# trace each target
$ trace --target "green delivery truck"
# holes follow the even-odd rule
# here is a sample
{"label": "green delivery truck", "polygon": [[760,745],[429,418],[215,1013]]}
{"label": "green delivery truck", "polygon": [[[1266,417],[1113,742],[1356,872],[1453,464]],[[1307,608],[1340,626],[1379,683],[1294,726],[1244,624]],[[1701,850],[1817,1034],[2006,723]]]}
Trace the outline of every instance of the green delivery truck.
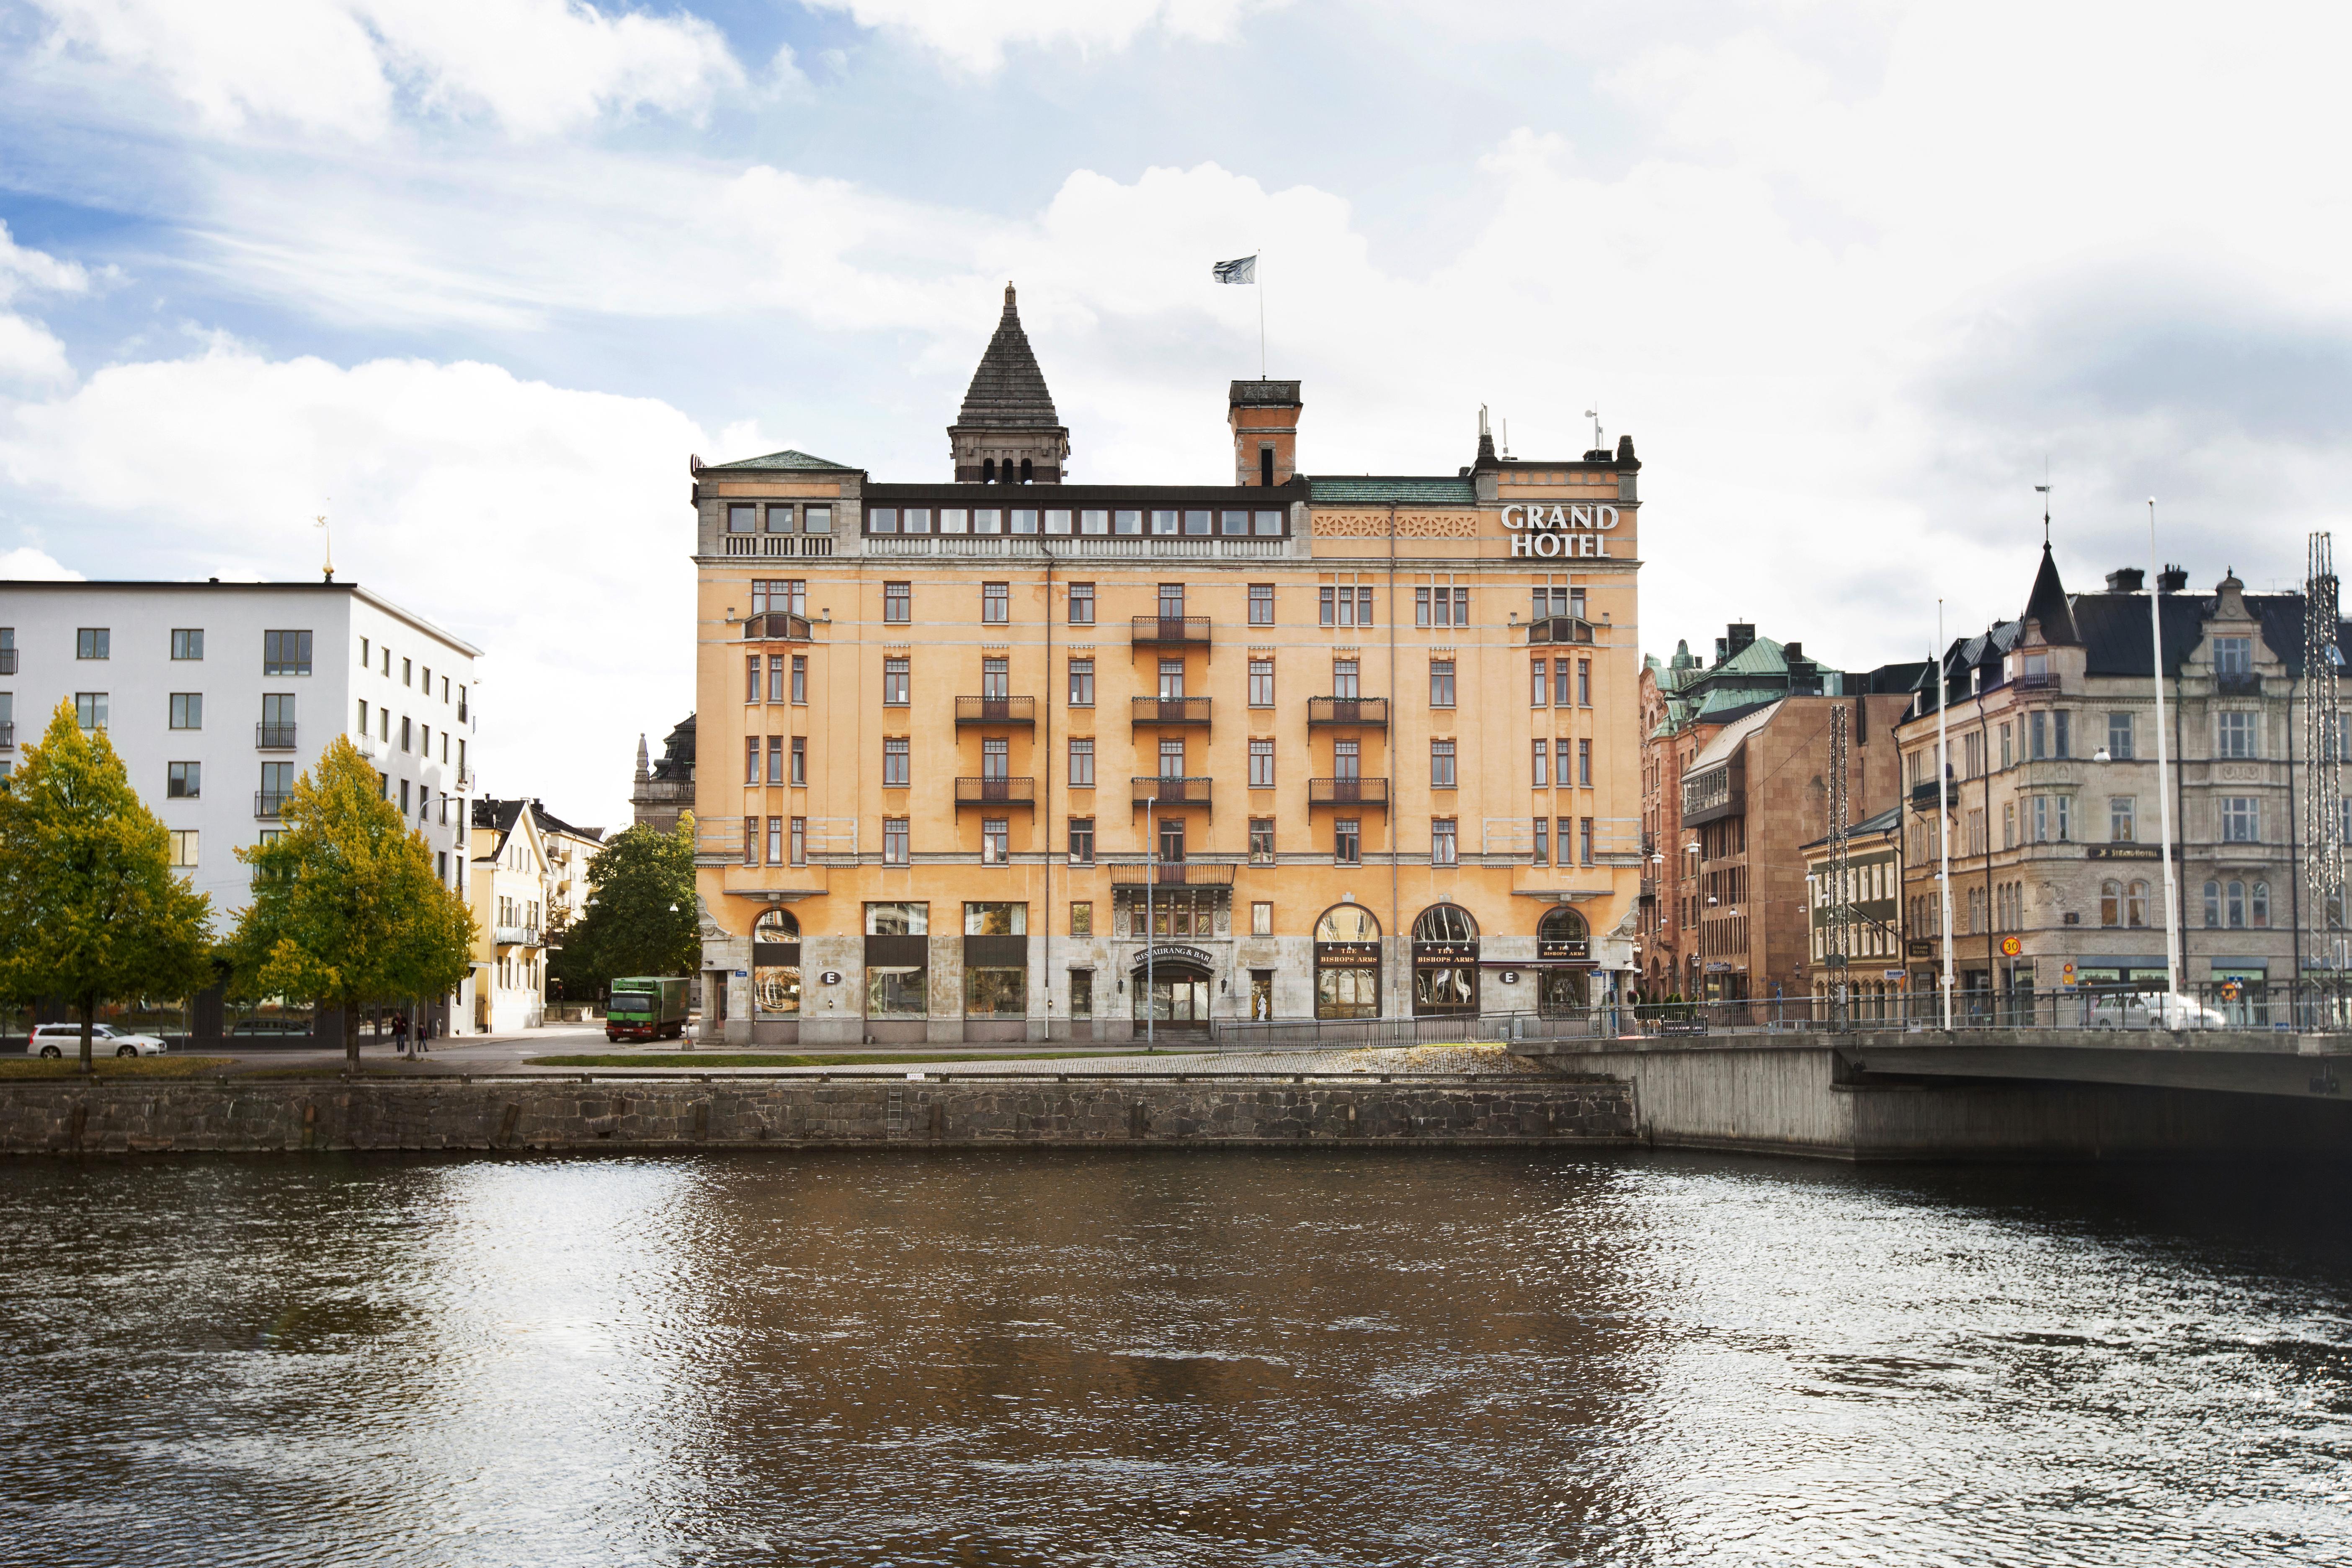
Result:
{"label": "green delivery truck", "polygon": [[608,1041],[681,1037],[688,1017],[690,980],[684,977],[624,977],[611,982],[606,1017]]}

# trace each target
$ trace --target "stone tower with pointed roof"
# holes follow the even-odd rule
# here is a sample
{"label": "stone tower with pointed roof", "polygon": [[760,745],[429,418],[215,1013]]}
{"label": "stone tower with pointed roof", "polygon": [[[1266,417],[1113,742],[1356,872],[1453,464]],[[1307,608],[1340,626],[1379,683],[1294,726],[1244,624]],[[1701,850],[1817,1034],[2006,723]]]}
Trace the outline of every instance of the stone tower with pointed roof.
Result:
{"label": "stone tower with pointed roof", "polygon": [[971,381],[956,422],[948,428],[956,482],[1061,483],[1069,448],[1067,427],[1059,423],[1054,402],[1018,317],[1013,285],[1006,284],[1003,312]]}

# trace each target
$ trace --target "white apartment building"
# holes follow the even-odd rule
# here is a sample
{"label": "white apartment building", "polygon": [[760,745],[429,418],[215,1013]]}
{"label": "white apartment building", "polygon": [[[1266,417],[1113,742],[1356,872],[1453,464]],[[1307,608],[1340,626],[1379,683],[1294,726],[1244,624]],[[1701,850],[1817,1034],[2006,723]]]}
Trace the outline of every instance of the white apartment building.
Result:
{"label": "white apartment building", "polygon": [[58,701],[72,702],[85,729],[105,729],[139,793],[172,832],[174,858],[195,889],[211,895],[216,933],[224,933],[248,900],[249,872],[234,853],[273,834],[294,780],[313,768],[329,742],[346,733],[376,762],[385,795],[425,836],[444,884],[466,891],[469,811],[476,757],[475,647],[352,583],[202,583],[0,581],[0,777],[11,770],[22,746],[37,743]]}

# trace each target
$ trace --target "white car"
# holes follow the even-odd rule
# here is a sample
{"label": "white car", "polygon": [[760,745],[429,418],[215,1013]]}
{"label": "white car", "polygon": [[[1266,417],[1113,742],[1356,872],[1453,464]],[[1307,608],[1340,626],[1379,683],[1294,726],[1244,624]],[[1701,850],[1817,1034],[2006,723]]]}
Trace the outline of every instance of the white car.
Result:
{"label": "white car", "polygon": [[2095,1028],[2138,1030],[2156,1029],[2174,1030],[2221,1029],[2232,1026],[2223,1014],[2188,994],[2104,994],[2094,998],[2089,1019]]}
{"label": "white car", "polygon": [[[109,1025],[92,1025],[92,1054],[126,1058],[162,1055],[166,1048],[163,1042],[154,1036],[121,1031]],[[31,1049],[42,1058],[56,1059],[69,1055],[79,1056],[81,1026],[62,1023],[38,1026],[32,1037]]]}

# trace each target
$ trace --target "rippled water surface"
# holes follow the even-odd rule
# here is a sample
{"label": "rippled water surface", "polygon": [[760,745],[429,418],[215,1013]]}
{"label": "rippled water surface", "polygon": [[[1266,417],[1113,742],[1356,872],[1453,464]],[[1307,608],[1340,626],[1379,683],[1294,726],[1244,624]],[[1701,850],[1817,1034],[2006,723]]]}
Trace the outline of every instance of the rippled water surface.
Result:
{"label": "rippled water surface", "polygon": [[0,1163],[0,1560],[14,1563],[2352,1563],[2352,1189],[2294,1174],[2092,1171],[1866,1173],[1747,1160],[1296,1153],[782,1155],[658,1160],[36,1163]]}

